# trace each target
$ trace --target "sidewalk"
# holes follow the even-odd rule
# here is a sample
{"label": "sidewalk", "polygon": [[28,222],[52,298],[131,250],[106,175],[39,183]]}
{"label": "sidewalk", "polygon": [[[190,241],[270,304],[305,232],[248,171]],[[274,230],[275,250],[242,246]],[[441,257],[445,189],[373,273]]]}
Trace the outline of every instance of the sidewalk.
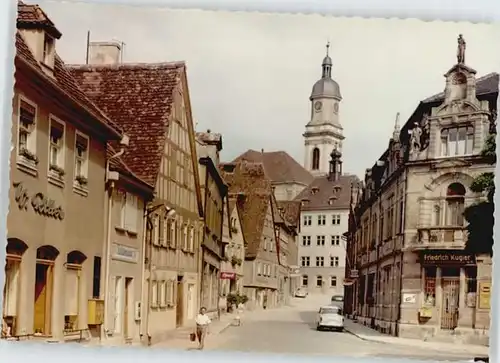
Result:
{"label": "sidewalk", "polygon": [[459,344],[440,342],[423,341],[423,340],[396,337],[384,334],[363,325],[355,322],[345,317],[344,323],[346,331],[363,340],[381,343],[394,344],[418,348],[457,353],[465,353],[480,356],[488,356],[489,352],[489,348],[485,346],[468,344]]}

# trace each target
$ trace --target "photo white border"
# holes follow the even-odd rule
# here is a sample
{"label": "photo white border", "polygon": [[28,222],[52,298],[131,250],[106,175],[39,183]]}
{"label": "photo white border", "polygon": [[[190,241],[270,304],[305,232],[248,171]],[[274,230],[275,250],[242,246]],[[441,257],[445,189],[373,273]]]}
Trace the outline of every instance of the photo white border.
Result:
{"label": "photo white border", "polygon": [[[106,4],[121,4],[145,6],[167,6],[171,8],[192,8],[208,10],[223,10],[297,13],[307,14],[318,13],[327,15],[359,17],[396,18],[417,18],[429,21],[435,20],[456,21],[487,22],[500,21],[500,0],[494,0],[372,0],[197,0],[114,0],[67,0],[64,2],[81,2]],[[222,352],[179,352],[150,348],[87,348],[75,345],[12,343],[0,339],[0,360],[5,361],[35,361],[41,359],[49,359],[62,362],[120,362],[147,361],[148,363],[187,359],[206,363],[214,359],[213,363],[233,362],[236,358],[240,363],[259,361],[308,362],[312,360],[319,362],[335,362],[345,361],[372,362],[374,358],[321,357]],[[0,169],[1,173],[0,186],[0,196],[7,199],[0,207],[0,237],[6,243],[7,238],[6,222],[8,207],[11,136],[12,103],[14,80],[14,61],[15,49],[14,38],[16,23],[17,0],[0,0],[0,83],[3,87],[2,98],[0,105]],[[490,361],[495,362],[499,360],[499,353],[500,338],[498,332],[497,313],[500,307],[500,294],[493,294],[491,303],[492,323],[490,330]],[[500,273],[500,250],[498,245],[494,248],[493,285]],[[494,230],[494,238],[500,234],[500,222],[496,222]],[[0,268],[0,286],[4,285],[4,269]],[[5,261],[5,248],[0,248],[0,261]],[[500,206],[500,194],[496,193],[495,204]],[[495,210],[495,221],[500,221],[500,212]],[[384,358],[383,361],[395,362],[398,360]],[[3,297],[0,293],[0,307]],[[497,164],[496,175],[500,171]]]}

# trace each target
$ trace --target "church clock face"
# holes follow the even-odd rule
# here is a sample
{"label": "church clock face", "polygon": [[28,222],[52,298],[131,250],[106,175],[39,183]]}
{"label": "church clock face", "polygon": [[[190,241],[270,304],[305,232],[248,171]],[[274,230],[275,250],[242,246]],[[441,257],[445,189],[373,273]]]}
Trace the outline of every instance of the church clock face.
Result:
{"label": "church clock face", "polygon": [[322,107],[322,103],[320,101],[316,101],[314,104],[314,108],[316,112],[317,112],[321,111]]}
{"label": "church clock face", "polygon": [[339,107],[338,103],[335,103],[334,106],[334,113],[338,113]]}

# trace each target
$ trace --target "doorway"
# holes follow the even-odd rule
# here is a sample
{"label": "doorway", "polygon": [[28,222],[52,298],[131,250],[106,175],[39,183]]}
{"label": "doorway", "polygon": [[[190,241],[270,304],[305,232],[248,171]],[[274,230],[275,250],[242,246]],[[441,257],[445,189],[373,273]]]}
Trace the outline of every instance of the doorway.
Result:
{"label": "doorway", "polygon": [[176,326],[178,327],[182,326],[183,322],[183,276],[178,276],[177,281],[177,287],[176,318]]}
{"label": "doorway", "polygon": [[51,319],[53,296],[53,273],[55,260],[59,253],[53,246],[42,246],[37,249],[37,255],[35,275],[34,300],[34,332],[36,335],[47,336],[51,336]]}
{"label": "doorway", "polygon": [[460,283],[459,279],[455,278],[443,278],[442,283],[442,304],[441,325],[441,329],[452,330],[456,328],[458,324],[459,296],[459,291]]}
{"label": "doorway", "polygon": [[133,303],[131,295],[132,289],[132,284],[133,278],[126,277],[125,280],[124,303],[124,314],[123,318],[124,336],[125,340],[131,336],[131,331],[130,322],[132,317],[131,312],[131,307]]}
{"label": "doorway", "polygon": [[194,318],[194,284],[188,284],[187,299],[187,319],[190,320]]}

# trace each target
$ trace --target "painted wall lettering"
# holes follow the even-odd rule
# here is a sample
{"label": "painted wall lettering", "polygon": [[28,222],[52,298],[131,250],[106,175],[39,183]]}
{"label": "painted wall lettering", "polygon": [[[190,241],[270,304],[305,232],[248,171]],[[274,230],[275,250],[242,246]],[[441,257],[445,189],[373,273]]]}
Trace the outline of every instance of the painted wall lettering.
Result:
{"label": "painted wall lettering", "polygon": [[51,199],[46,197],[43,193],[39,192],[35,194],[30,197],[28,189],[24,187],[23,182],[13,182],[14,192],[14,198],[20,210],[27,210],[30,203],[35,212],[41,215],[59,220],[63,220],[65,215],[62,206],[57,206],[55,201]]}

